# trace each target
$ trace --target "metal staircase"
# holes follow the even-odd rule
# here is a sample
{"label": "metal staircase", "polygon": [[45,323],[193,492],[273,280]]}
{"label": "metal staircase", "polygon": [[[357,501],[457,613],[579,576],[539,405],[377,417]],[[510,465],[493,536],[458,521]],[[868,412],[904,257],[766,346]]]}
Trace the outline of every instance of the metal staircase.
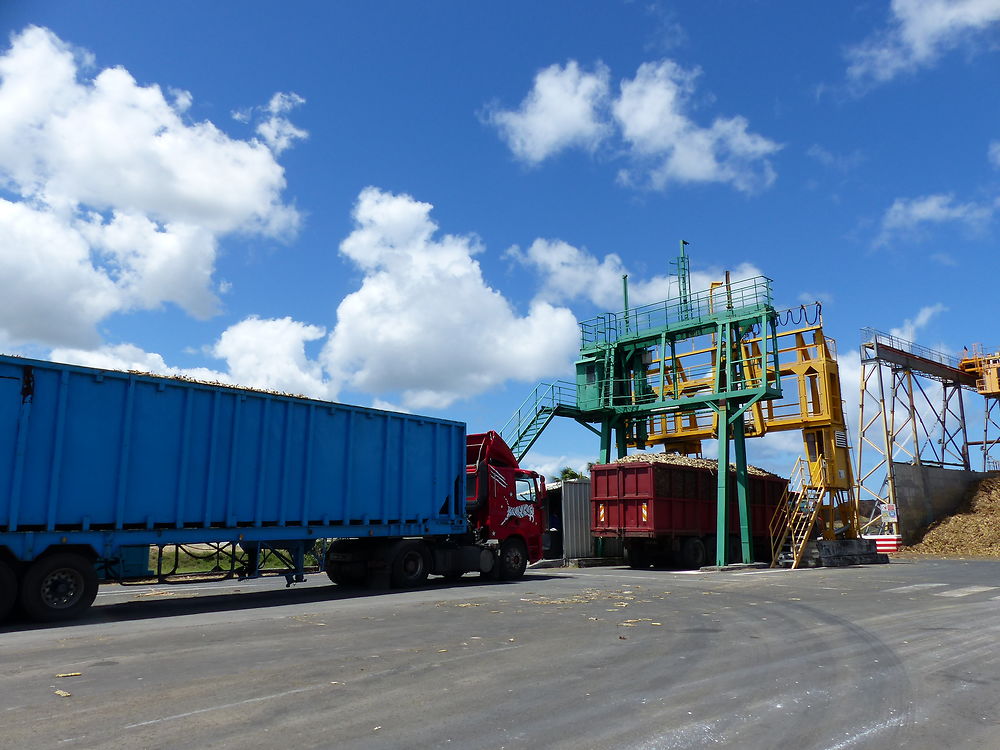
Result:
{"label": "metal staircase", "polygon": [[578,415],[576,385],[565,381],[558,381],[551,383],[539,383],[499,432],[501,436],[511,449],[519,463],[555,416],[565,416],[574,417]]}
{"label": "metal staircase", "polygon": [[814,526],[822,504],[825,488],[814,486],[809,483],[810,473],[809,464],[800,457],[796,462],[795,469],[774,515],[771,520],[769,529],[772,542],[772,555],[771,568],[777,567],[780,562],[791,561],[791,568],[798,568],[803,560],[811,539]]}

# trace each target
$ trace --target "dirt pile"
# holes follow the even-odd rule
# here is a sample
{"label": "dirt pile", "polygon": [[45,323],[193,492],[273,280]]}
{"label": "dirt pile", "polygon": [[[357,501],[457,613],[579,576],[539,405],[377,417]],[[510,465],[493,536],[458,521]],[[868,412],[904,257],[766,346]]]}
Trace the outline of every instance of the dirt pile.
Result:
{"label": "dirt pile", "polygon": [[950,516],[939,520],[929,526],[920,542],[901,551],[924,554],[959,556],[963,555],[1000,557],[1000,477],[990,477],[980,481],[963,504]]}
{"label": "dirt pile", "polygon": [[[708,469],[713,471],[717,471],[717,461],[708,459],[687,456],[674,453],[636,453],[617,459],[614,463],[628,463],[632,462],[647,463],[665,463],[674,465]],[[757,467],[748,465],[748,474],[753,476],[772,477],[777,475]],[[730,464],[731,471],[735,471],[735,464]]]}

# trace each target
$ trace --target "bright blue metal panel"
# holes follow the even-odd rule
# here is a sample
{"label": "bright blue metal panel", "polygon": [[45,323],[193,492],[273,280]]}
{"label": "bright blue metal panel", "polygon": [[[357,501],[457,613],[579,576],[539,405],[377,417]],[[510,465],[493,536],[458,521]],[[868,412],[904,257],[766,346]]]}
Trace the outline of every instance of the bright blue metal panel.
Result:
{"label": "bright blue metal panel", "polygon": [[[166,541],[163,529],[261,529],[257,539],[294,538],[295,530],[277,536],[273,528],[310,526],[322,536],[376,536],[403,529],[410,533],[447,534],[465,528],[461,485],[464,480],[465,425],[456,422],[234,388],[0,356],[0,544],[14,531],[157,530],[157,538]],[[234,537],[229,532],[211,538],[222,540]]]}

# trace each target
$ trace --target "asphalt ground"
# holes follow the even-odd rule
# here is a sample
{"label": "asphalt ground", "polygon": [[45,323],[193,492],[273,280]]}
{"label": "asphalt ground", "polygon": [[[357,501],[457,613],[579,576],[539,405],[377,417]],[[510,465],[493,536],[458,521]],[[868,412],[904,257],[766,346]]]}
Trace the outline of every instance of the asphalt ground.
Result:
{"label": "asphalt ground", "polygon": [[1000,561],[895,561],[890,565],[794,571],[692,572],[606,568],[537,570],[516,583],[482,583],[471,575],[454,585],[435,578],[424,588],[399,592],[343,591],[320,575],[290,589],[277,579],[174,587],[104,587],[86,619],[54,627],[11,622],[0,628],[0,748],[506,748],[880,748],[1000,748]]}

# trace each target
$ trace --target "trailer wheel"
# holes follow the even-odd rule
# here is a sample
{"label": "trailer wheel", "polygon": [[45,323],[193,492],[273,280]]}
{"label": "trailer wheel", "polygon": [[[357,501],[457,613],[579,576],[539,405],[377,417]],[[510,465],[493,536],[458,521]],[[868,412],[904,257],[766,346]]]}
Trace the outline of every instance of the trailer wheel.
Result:
{"label": "trailer wheel", "polygon": [[400,543],[396,548],[396,552],[392,558],[390,579],[393,587],[412,587],[419,586],[426,582],[429,570],[429,556],[426,546],[423,542],[414,540],[407,540]]}
{"label": "trailer wheel", "polygon": [[16,603],[18,590],[17,583],[17,576],[10,566],[2,560],[0,560],[0,622],[2,622],[10,613]]}
{"label": "trailer wheel", "polygon": [[361,556],[361,549],[356,541],[350,540],[336,540],[328,547],[325,563],[325,571],[331,582],[340,586],[349,587],[360,587],[366,585],[368,578],[368,567],[365,559],[357,559],[346,561],[334,560],[334,555],[346,555],[356,558]]}
{"label": "trailer wheel", "polygon": [[35,621],[49,622],[72,619],[82,614],[95,600],[98,588],[97,574],[91,562],[81,555],[72,553],[61,553],[40,558],[30,565],[23,578],[19,600],[27,616]]}
{"label": "trailer wheel", "polygon": [[523,576],[527,566],[527,551],[525,545],[519,538],[509,538],[501,544],[499,555],[499,576],[501,580],[515,580]]}
{"label": "trailer wheel", "polygon": [[367,582],[367,569],[364,563],[360,562],[355,562],[351,563],[333,563],[328,565],[326,572],[331,582],[340,586],[347,587],[363,587]]}
{"label": "trailer wheel", "polygon": [[700,537],[689,537],[684,540],[681,550],[681,559],[683,567],[691,569],[701,568],[707,564],[707,553],[705,545]]}
{"label": "trailer wheel", "polygon": [[633,569],[646,569],[650,567],[651,561],[647,551],[646,545],[641,542],[633,542],[626,545],[626,555],[629,566]]}

